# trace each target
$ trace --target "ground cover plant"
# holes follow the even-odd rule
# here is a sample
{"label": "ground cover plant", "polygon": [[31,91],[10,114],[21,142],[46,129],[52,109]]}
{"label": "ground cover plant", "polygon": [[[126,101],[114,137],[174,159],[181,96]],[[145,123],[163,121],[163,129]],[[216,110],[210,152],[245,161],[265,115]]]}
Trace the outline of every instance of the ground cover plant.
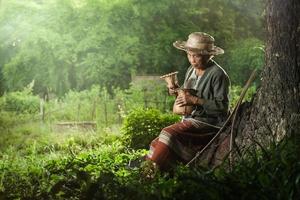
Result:
{"label": "ground cover plant", "polygon": [[[231,172],[226,163],[212,170],[202,167],[187,167],[179,165],[172,173],[163,173],[152,169],[150,164],[146,162],[139,167],[130,167],[129,163],[146,155],[149,142],[156,136],[161,128],[179,120],[178,116],[172,115],[153,108],[137,108],[125,113],[119,128],[101,128],[94,130],[85,130],[73,128],[60,131],[52,127],[53,117],[49,121],[29,120],[38,113],[35,113],[5,111],[4,107],[1,112],[2,123],[8,126],[1,126],[0,199],[155,199],[281,199],[285,198],[294,199],[299,193],[300,170],[297,137],[290,137],[277,144],[273,144],[267,149],[258,149],[251,151],[237,163]],[[232,88],[231,96],[236,96],[240,87]],[[85,99],[81,92],[71,96]],[[2,106],[7,102],[2,98]],[[32,100],[32,94],[27,93],[23,98],[28,94]],[[90,92],[95,93],[94,88]]]}

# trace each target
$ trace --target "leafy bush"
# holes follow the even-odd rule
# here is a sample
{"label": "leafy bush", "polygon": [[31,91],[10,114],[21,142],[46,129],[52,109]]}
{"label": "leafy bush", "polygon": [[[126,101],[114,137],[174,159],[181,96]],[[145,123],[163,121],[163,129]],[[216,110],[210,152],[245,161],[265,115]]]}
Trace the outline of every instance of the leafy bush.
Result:
{"label": "leafy bush", "polygon": [[[230,91],[230,95],[229,93],[230,99],[230,109],[233,109],[237,102],[240,97],[243,88],[241,86],[235,85],[233,86],[231,86]],[[256,86],[253,86],[249,87],[245,96],[243,100],[244,101],[246,101],[250,102],[252,98],[256,91]]]}
{"label": "leafy bush", "polygon": [[225,167],[221,166],[212,170],[204,170],[200,168],[189,168],[181,166],[176,169],[172,177],[163,173],[157,173],[151,180],[142,176],[142,169],[130,169],[126,167],[129,161],[145,154],[144,150],[134,151],[128,151],[123,145],[116,141],[109,145],[103,145],[94,149],[86,149],[75,155],[70,152],[54,159],[48,156],[38,157],[34,155],[19,156],[7,155],[3,156],[0,161],[0,199],[132,199],[231,199],[297,199],[300,194],[300,182],[299,143],[292,140],[285,140],[279,144],[262,151],[249,151],[249,157],[242,158],[230,171]]}
{"label": "leafy bush", "polygon": [[126,146],[136,149],[147,148],[152,140],[159,135],[161,129],[174,123],[180,120],[179,116],[169,114],[162,114],[159,110],[153,109],[136,109],[129,113],[126,117],[122,128],[123,134],[123,140]]}
{"label": "leafy bush", "polygon": [[14,112],[15,112],[19,114],[24,113],[28,113],[33,114],[38,112],[39,111],[40,101],[39,97],[32,94],[30,90],[24,89],[23,91],[11,92],[6,94],[2,97],[3,99],[1,104],[2,108],[1,109],[5,111]]}
{"label": "leafy bush", "polygon": [[22,91],[7,93],[4,96],[0,97],[0,135],[5,133],[3,132],[8,132],[9,129],[21,124],[28,122],[29,119],[33,119],[33,115],[36,114],[39,110],[39,97],[37,96],[32,95],[30,88],[26,88]]}
{"label": "leafy bush", "polygon": [[248,79],[252,71],[256,68],[260,69],[263,67],[264,63],[264,49],[263,42],[257,39],[253,38],[249,38],[242,41],[238,41],[233,45],[232,50],[228,51],[228,56],[227,65],[229,68],[227,69],[231,79],[232,83],[236,85],[243,85]]}
{"label": "leafy bush", "polygon": [[[119,142],[115,142],[109,145],[104,145],[92,150],[84,150],[76,155],[72,153],[72,147],[70,147],[70,151],[54,159],[49,156],[38,156],[34,154],[28,154],[24,157],[20,156],[4,155],[0,161],[0,198],[9,199],[91,199],[87,197],[95,194],[88,194],[92,192],[102,191],[104,196],[111,198],[120,194],[109,193],[109,191],[118,190],[110,183],[124,184],[124,180],[130,181],[129,177],[132,173],[126,169],[129,160],[135,159],[140,156],[145,155],[145,151],[141,150],[137,151],[124,151],[123,147]],[[94,188],[97,182],[109,178],[113,178],[107,180],[98,188]]]}
{"label": "leafy bush", "polygon": [[13,112],[0,111],[0,130],[4,130],[12,127],[18,124],[18,119],[17,115]]}
{"label": "leafy bush", "polygon": [[50,112],[49,118],[55,120],[67,120],[78,121],[82,120],[85,121],[94,119],[93,113],[97,107],[96,103],[99,101],[100,91],[99,86],[94,86],[89,90],[84,90],[79,92],[70,90],[66,93],[64,97],[59,100],[55,99],[50,100],[46,105],[46,112]]}
{"label": "leafy bush", "polygon": [[120,105],[122,109],[126,111],[130,111],[137,107],[154,108],[158,109],[162,111],[170,111],[174,102],[174,97],[169,95],[168,95],[165,81],[159,80],[145,80],[136,80],[132,82],[129,89],[125,90],[115,89],[114,91],[115,97],[115,101]]}
{"label": "leafy bush", "polygon": [[114,87],[113,94],[110,94],[106,88],[101,88],[98,86],[93,86],[90,90],[76,91],[70,91],[63,96],[60,100],[52,99],[46,103],[46,118],[50,120],[58,121],[88,121],[93,120],[97,121],[97,127],[105,128],[114,124],[121,124],[124,117],[133,109],[137,107],[145,107],[156,108],[162,111],[169,111],[174,101],[174,97],[169,96],[167,93],[165,83],[160,81],[145,81],[132,84],[130,88],[126,90],[122,90]]}

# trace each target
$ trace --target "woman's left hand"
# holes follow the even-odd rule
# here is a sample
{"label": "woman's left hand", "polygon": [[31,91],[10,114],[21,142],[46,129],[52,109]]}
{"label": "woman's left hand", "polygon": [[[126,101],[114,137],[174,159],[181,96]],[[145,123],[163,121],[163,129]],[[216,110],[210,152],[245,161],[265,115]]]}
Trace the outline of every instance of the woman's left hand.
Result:
{"label": "woman's left hand", "polygon": [[181,93],[177,98],[175,102],[177,104],[175,105],[183,106],[194,105],[198,105],[199,99],[201,99],[196,96],[194,96],[189,93]]}

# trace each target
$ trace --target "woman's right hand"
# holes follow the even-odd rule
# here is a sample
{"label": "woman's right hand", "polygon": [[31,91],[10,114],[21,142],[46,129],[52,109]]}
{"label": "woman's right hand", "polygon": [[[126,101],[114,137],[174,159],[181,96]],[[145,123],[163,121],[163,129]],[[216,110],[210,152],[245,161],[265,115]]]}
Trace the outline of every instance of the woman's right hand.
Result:
{"label": "woman's right hand", "polygon": [[169,95],[176,96],[178,95],[178,89],[177,91],[178,87],[174,88],[168,88],[168,91]]}

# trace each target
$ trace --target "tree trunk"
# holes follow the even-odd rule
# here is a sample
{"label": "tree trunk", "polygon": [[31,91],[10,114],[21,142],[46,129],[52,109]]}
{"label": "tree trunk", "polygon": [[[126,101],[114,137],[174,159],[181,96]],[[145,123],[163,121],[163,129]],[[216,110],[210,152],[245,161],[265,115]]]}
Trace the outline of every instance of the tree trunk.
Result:
{"label": "tree trunk", "polygon": [[[266,64],[261,75],[261,84],[251,104],[244,104],[240,107],[238,118],[235,124],[234,129],[236,134],[235,143],[239,150],[243,151],[249,147],[254,147],[258,144],[263,146],[280,141],[284,136],[294,134],[300,134],[300,17],[298,13],[300,13],[300,0],[267,0],[266,17],[267,36],[266,47]],[[221,163],[229,152],[229,146],[230,130],[226,129],[220,136],[198,160],[206,165],[215,166]]]}
{"label": "tree trunk", "polygon": [[[286,135],[298,130],[300,131],[299,127],[300,101],[300,19],[299,15],[300,11],[300,0],[268,0],[266,12],[267,41],[266,46],[266,65],[263,71],[261,85],[253,102],[249,118],[243,131],[243,135],[253,134],[257,136],[267,136],[273,140],[278,141]],[[264,141],[269,141],[264,138]]]}

